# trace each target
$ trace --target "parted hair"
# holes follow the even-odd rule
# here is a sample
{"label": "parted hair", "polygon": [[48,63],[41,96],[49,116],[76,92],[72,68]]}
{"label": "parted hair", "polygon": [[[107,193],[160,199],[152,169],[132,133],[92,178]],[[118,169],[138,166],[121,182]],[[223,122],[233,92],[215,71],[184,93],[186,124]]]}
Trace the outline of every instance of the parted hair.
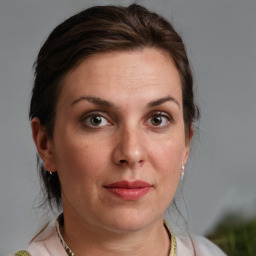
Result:
{"label": "parted hair", "polygon": [[[184,44],[181,38],[170,23],[166,19],[155,13],[137,4],[133,4],[127,7],[117,6],[96,6],[82,11],[69,18],[56,27],[51,33],[41,48],[34,64],[35,77],[30,106],[29,115],[31,121],[34,117],[38,117],[43,128],[44,128],[49,139],[53,139],[53,136],[57,102],[62,88],[62,80],[68,72],[74,68],[85,59],[90,56],[101,53],[121,51],[130,51],[148,48],[152,48],[161,50],[168,54],[172,58],[179,73],[182,87],[183,111],[184,124],[186,138],[190,137],[191,127],[194,121],[200,116],[196,105],[194,101],[193,84],[193,78],[189,62]],[[38,168],[43,181],[44,201],[49,202],[50,206],[61,206],[61,186],[57,172],[49,175],[44,165],[37,155],[38,161]]]}

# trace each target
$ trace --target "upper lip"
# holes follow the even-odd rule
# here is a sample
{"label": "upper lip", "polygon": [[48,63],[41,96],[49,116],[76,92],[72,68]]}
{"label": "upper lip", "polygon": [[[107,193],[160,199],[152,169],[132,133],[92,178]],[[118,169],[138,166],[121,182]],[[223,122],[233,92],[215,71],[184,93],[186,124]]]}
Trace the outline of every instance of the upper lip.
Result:
{"label": "upper lip", "polygon": [[125,180],[120,181],[116,182],[103,186],[106,188],[117,188],[130,189],[141,188],[150,187],[152,186],[148,183],[144,181],[138,180],[130,182]]}

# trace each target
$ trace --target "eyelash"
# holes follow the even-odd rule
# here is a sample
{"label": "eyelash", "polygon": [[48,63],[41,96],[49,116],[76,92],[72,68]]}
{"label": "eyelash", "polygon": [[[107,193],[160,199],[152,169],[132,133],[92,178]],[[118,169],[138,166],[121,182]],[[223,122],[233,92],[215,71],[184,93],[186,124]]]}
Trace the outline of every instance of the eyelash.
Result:
{"label": "eyelash", "polygon": [[[81,123],[87,128],[96,129],[100,129],[100,128],[113,125],[104,115],[102,112],[90,112],[92,113],[87,113],[87,114],[81,117]],[[146,118],[146,121],[147,125],[152,126],[150,125],[154,126],[152,127],[158,129],[167,127],[169,123],[170,123],[174,120],[173,119],[170,115],[165,113],[166,112],[157,112],[153,111],[155,112],[149,114]],[[99,125],[93,125],[92,123],[92,119],[99,117],[101,118]],[[153,118],[160,118],[161,122],[160,125],[152,125]],[[106,122],[108,123],[106,124],[100,125],[102,122],[102,120]],[[163,117],[165,120],[165,124],[163,125],[161,125],[163,121]],[[151,120],[151,124],[147,123]]]}

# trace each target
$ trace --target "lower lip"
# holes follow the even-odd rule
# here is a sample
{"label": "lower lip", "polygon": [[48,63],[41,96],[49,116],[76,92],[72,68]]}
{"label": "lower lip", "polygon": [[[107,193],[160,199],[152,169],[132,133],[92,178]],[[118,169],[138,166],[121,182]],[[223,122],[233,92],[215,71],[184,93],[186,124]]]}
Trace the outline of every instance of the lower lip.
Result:
{"label": "lower lip", "polygon": [[140,188],[134,188],[130,189],[126,188],[107,188],[108,191],[125,200],[136,200],[140,198],[146,194],[151,190],[151,187],[144,187]]}

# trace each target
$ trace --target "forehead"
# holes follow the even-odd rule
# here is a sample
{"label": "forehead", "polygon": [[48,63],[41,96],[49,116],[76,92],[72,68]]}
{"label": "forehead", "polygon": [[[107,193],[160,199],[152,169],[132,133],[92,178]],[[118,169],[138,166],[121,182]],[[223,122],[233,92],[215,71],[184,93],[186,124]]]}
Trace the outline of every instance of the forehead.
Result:
{"label": "forehead", "polygon": [[62,83],[62,92],[59,99],[60,103],[69,102],[74,100],[82,95],[94,95],[105,98],[110,97],[112,101],[115,94],[123,99],[138,96],[138,98],[152,97],[163,96],[175,96],[180,102],[182,97],[181,92],[181,86],[179,74],[170,55],[159,50],[153,49],[144,49],[142,50],[104,53],[98,54],[88,58],[83,61],[75,68],[67,74]]}

